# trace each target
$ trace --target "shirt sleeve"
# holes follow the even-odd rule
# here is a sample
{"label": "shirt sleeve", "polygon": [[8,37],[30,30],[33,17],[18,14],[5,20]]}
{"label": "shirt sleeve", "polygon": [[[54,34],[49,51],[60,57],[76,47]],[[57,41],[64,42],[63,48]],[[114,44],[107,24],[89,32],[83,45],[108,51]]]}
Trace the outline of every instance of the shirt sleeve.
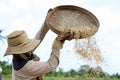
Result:
{"label": "shirt sleeve", "polygon": [[37,33],[35,37],[35,39],[40,40],[40,44],[41,43],[49,29],[47,26],[46,22],[46,20],[40,29]]}

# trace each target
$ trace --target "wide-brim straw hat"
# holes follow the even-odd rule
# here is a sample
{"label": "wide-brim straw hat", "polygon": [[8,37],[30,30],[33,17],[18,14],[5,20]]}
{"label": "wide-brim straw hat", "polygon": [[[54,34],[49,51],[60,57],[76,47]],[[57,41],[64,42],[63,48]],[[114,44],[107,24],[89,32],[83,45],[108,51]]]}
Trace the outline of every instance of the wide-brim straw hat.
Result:
{"label": "wide-brim straw hat", "polygon": [[39,45],[40,41],[41,40],[37,40],[29,39],[25,31],[23,30],[18,30],[13,32],[7,36],[8,40],[7,38],[8,46],[4,56],[8,55],[17,54],[22,54],[30,51],[35,50],[35,48]]}
{"label": "wide-brim straw hat", "polygon": [[59,35],[66,30],[69,29],[74,31],[75,29],[78,30],[80,29],[81,33],[79,38],[84,38],[89,37],[95,34],[97,31],[99,27],[99,22],[95,15],[93,14],[89,11],[81,7],[76,6],[72,5],[61,5],[49,10],[47,16],[46,21],[47,25],[51,30]]}

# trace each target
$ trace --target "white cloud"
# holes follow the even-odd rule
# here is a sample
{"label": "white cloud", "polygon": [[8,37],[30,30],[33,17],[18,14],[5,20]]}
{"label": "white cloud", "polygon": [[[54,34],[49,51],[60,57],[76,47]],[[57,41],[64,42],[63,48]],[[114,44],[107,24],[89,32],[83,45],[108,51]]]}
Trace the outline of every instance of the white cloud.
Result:
{"label": "white cloud", "polygon": [[19,11],[24,10],[31,9],[32,5],[31,6],[32,1],[28,0],[10,0],[6,3],[1,2],[0,5],[0,14],[6,14],[11,16],[12,15],[17,15],[15,14],[19,13]]}
{"label": "white cloud", "polygon": [[32,19],[32,16],[28,14],[28,15],[23,16],[23,17],[12,21],[11,25],[14,29],[15,28],[21,29],[26,28],[26,24],[27,26]]}
{"label": "white cloud", "polygon": [[10,0],[10,4],[9,2],[10,6],[12,6],[12,8],[17,9],[26,9],[30,7],[31,5],[32,7],[31,2],[31,0]]}
{"label": "white cloud", "polygon": [[13,8],[8,4],[4,3],[0,3],[0,14],[15,14],[15,12]]}
{"label": "white cloud", "polygon": [[35,29],[36,29],[35,24],[37,24],[33,22],[35,21],[32,19],[34,19],[32,15],[30,14],[26,14],[28,15],[22,16],[22,17],[12,21],[10,26],[9,29],[10,30],[12,31],[17,30],[25,30],[31,38],[32,36],[33,38],[34,34],[36,34]]}
{"label": "white cloud", "polygon": [[[32,18],[32,15],[28,14],[24,16],[21,17],[23,18],[19,18],[15,20],[11,23],[11,27],[12,25],[15,29],[15,27],[20,28],[25,28],[26,24],[27,25],[31,22]],[[20,26],[21,26],[22,27],[20,27]],[[25,25],[25,26],[24,26],[24,25]]]}
{"label": "white cloud", "polygon": [[85,1],[79,0],[41,0],[43,1],[39,0],[36,0],[33,2],[34,4],[37,8],[46,9],[54,8],[54,7],[62,5],[75,5],[82,6],[86,6],[84,5]]}
{"label": "white cloud", "polygon": [[0,30],[3,29],[5,29],[6,24],[0,24]]}
{"label": "white cloud", "polygon": [[100,7],[102,8],[97,8],[93,10],[94,13],[97,17],[100,23],[100,27],[98,31],[99,37],[100,35],[103,36],[111,36],[112,33],[114,35],[116,32],[116,30],[120,30],[120,29],[119,25],[120,27],[120,21],[119,23],[120,19],[120,14],[119,16],[120,12],[116,12],[108,7]]}

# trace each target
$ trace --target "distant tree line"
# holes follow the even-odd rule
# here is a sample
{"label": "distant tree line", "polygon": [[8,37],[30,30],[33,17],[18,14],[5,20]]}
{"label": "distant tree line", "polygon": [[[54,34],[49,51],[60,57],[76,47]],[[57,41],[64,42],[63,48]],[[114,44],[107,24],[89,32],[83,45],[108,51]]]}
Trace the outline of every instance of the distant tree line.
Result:
{"label": "distant tree line", "polygon": [[59,71],[53,71],[46,74],[45,75],[45,76],[49,76],[60,77],[94,77],[99,78],[108,77],[108,74],[102,70],[102,68],[100,66],[93,68],[88,65],[82,65],[84,66],[80,66],[79,70],[75,71],[77,70],[71,69],[70,71],[64,72],[62,68],[59,68]]}
{"label": "distant tree line", "polygon": [[80,66],[79,70],[75,71],[77,70],[72,69],[66,72],[64,72],[62,68],[58,68],[60,69],[58,71],[54,70],[56,71],[52,71],[44,75],[44,76],[51,77],[51,76],[56,77],[89,77],[102,78],[107,78],[105,77],[112,78],[120,78],[120,74],[118,73],[110,75],[106,72],[104,72],[100,66],[94,67],[96,68],[91,67],[88,65],[84,65]]}
{"label": "distant tree line", "polygon": [[[102,78],[107,77],[116,78],[120,78],[120,74],[118,73],[110,75],[106,72],[104,72],[100,66],[94,67],[96,68],[91,67],[88,65],[84,65],[80,66],[79,70],[76,70],[72,69],[66,72],[63,72],[65,71],[61,68],[60,67],[58,71],[55,70],[45,74],[42,76],[49,77],[89,77]],[[3,70],[2,74],[5,75],[11,75],[12,73],[12,64],[8,64],[8,62],[6,61],[0,61],[0,66]]]}
{"label": "distant tree line", "polygon": [[120,78],[120,74],[118,73],[114,73],[116,74],[113,74],[109,77],[114,78]]}

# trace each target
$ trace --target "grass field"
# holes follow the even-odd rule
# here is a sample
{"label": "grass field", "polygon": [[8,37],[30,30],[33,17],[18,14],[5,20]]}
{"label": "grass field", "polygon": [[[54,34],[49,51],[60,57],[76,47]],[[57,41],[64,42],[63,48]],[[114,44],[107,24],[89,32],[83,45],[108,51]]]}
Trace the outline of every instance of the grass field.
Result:
{"label": "grass field", "polygon": [[[61,78],[53,77],[43,77],[43,80],[120,80],[120,79],[116,78],[83,78],[79,77],[75,78],[70,77],[66,78],[60,77]],[[11,75],[2,75],[2,79],[5,80],[11,80]]]}
{"label": "grass field", "polygon": [[120,80],[120,79],[110,78],[79,78],[81,77],[77,78],[61,78],[49,77],[44,77],[44,79],[42,80]]}

